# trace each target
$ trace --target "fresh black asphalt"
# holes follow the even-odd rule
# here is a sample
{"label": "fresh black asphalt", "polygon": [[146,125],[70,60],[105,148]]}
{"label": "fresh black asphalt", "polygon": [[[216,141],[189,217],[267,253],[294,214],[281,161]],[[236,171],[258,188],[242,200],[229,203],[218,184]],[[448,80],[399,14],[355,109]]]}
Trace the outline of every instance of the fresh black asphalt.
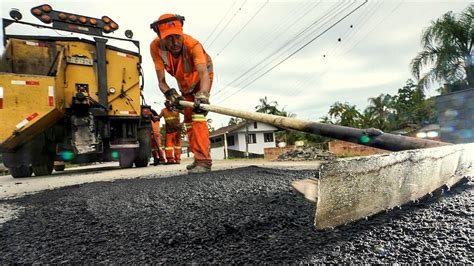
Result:
{"label": "fresh black asphalt", "polygon": [[278,170],[255,167],[247,167],[204,174],[163,178],[141,178],[111,182],[90,183],[46,191],[16,199],[4,200],[0,202],[22,207],[18,217],[3,224],[0,229],[0,264],[23,263],[150,263],[165,264],[198,263],[337,263],[407,263],[426,262],[449,263],[474,263],[473,240],[474,185],[472,181],[466,181],[448,191],[440,192],[407,206],[329,231],[319,232],[313,228],[314,206],[291,188],[290,184],[292,180],[316,176],[314,171]]}

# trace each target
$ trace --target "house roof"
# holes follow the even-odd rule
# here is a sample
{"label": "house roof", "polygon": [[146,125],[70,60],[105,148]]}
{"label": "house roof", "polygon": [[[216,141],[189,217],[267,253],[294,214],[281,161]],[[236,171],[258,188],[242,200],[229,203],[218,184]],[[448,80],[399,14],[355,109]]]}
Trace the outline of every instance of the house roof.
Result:
{"label": "house roof", "polygon": [[405,135],[416,131],[417,129],[416,125],[411,124],[409,125],[408,125],[403,128],[402,128],[395,130],[389,132],[389,133],[394,134]]}
{"label": "house roof", "polygon": [[440,130],[440,126],[437,124],[432,124],[428,125],[418,130],[418,132],[423,132],[434,131],[438,131]]}
{"label": "house roof", "polygon": [[210,133],[210,137],[215,137],[221,135],[222,135],[227,132],[231,132],[241,128],[245,126],[246,123],[245,122],[241,122],[241,123],[233,125],[226,126],[218,129],[211,132]]}

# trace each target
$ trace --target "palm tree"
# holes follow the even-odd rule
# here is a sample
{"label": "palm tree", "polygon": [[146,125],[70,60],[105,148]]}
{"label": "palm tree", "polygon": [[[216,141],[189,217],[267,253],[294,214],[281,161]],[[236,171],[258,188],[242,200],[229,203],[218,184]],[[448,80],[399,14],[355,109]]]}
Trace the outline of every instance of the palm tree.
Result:
{"label": "palm tree", "polygon": [[295,118],[296,116],[296,114],[288,111],[286,110],[284,109],[286,108],[282,108],[282,110],[277,112],[276,115],[277,115],[290,118]]}
{"label": "palm tree", "polygon": [[[470,4],[458,17],[452,12],[445,13],[441,18],[431,22],[431,25],[425,29],[422,35],[421,42],[423,49],[411,62],[411,70],[413,75],[419,80],[418,83],[421,88],[427,88],[432,82],[436,81],[449,84],[462,82],[467,84],[470,87],[474,87],[474,66],[472,60],[472,56],[474,41],[474,4]],[[422,69],[428,66],[432,67],[427,73],[421,74]]]}
{"label": "palm tree", "polygon": [[361,127],[361,115],[359,111],[357,109],[355,105],[351,105],[347,103],[343,103],[337,102],[330,107],[329,113],[328,111],[329,118],[334,119],[336,120],[335,124],[352,127]]}
{"label": "palm tree", "polygon": [[370,97],[368,100],[370,105],[366,108],[366,112],[371,119],[372,125],[382,130],[384,130],[388,125],[389,120],[388,119],[392,111],[390,107],[392,102],[392,97],[388,94],[382,94],[377,97]]}
{"label": "palm tree", "polygon": [[275,101],[273,101],[269,102],[266,96],[263,98],[259,99],[260,103],[260,105],[257,105],[255,108],[257,113],[258,112],[268,114],[279,115],[278,113],[280,112],[277,107],[278,107],[278,103]]}
{"label": "palm tree", "polygon": [[243,120],[245,119],[233,117],[231,118],[230,119],[228,123],[228,125],[234,125],[239,124],[245,121]]}

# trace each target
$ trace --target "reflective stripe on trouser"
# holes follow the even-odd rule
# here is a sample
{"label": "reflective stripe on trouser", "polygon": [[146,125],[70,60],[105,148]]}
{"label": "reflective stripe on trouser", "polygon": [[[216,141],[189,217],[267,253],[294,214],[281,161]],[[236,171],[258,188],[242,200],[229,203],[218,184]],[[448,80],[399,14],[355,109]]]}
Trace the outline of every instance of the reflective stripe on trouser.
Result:
{"label": "reflective stripe on trouser", "polygon": [[161,140],[160,136],[154,137],[156,136],[152,134],[151,138],[152,150],[152,155],[155,161],[165,161],[165,156],[164,152],[161,147]]}
{"label": "reflective stripe on trouser", "polygon": [[[193,112],[193,108],[186,107],[184,110],[184,122],[186,127],[190,150],[193,152],[196,164],[200,165],[199,164],[210,167],[212,164],[212,160],[210,154],[210,146],[209,133],[208,126],[206,118],[203,114],[197,114]],[[194,95],[184,95],[185,100],[193,102],[194,100]],[[188,125],[191,124],[191,127]]]}
{"label": "reflective stripe on trouser", "polygon": [[179,161],[181,158],[181,131],[178,131],[174,132],[166,133],[165,149],[166,155],[168,162]]}

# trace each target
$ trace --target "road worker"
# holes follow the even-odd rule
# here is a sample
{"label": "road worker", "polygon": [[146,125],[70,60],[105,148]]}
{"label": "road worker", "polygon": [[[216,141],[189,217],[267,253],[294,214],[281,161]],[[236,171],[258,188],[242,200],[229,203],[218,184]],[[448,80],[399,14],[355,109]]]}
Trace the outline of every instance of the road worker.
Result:
{"label": "road worker", "polygon": [[152,109],[151,111],[152,113],[152,134],[151,139],[152,151],[153,161],[154,159],[153,165],[164,164],[166,163],[165,156],[165,155],[162,149],[161,141],[160,122],[160,118],[156,111]]}
{"label": "road worker", "polygon": [[167,164],[179,164],[181,159],[181,149],[182,129],[182,125],[180,122],[180,113],[174,109],[172,105],[169,100],[165,100],[165,108],[161,109],[160,117],[163,117],[165,121],[165,127],[166,131],[165,140],[165,151]]}
{"label": "road worker", "polygon": [[[211,171],[212,162],[210,154],[210,145],[208,125],[205,112],[198,106],[203,103],[209,103],[209,93],[211,88],[213,77],[212,61],[199,42],[191,36],[183,33],[183,28],[184,17],[173,14],[164,14],[156,21],[149,26],[159,35],[153,40],[150,46],[151,55],[154,62],[160,89],[175,107],[182,108],[179,104],[180,99],[194,102],[194,108],[184,108],[184,123],[189,141],[190,148],[194,155],[194,162],[187,166],[188,173],[199,173]],[[165,70],[176,79],[181,94],[169,86],[165,79]]]}

